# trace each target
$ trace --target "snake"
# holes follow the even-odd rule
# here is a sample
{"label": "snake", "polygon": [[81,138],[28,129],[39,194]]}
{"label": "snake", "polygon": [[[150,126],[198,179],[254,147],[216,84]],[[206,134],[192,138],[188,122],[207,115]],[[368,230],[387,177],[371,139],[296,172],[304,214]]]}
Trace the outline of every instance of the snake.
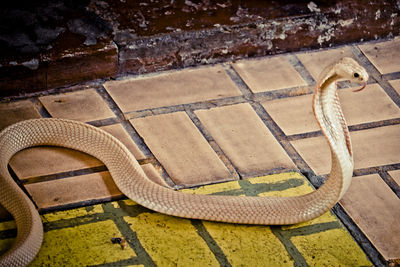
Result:
{"label": "snake", "polygon": [[354,167],[353,154],[349,132],[340,104],[337,91],[337,81],[344,80],[364,85],[361,90],[367,85],[368,75],[365,69],[352,58],[345,57],[325,68],[316,84],[312,102],[314,115],[329,145],[331,152],[331,170],[324,184],[310,193],[298,196],[284,197],[253,197],[210,195],[197,195],[176,190],[159,185],[148,178],[131,152],[117,139],[110,134],[98,128],[82,122],[56,118],[42,118],[22,121],[7,127],[0,134],[0,203],[14,218],[17,228],[17,235],[10,249],[0,256],[0,266],[27,266],[39,252],[43,238],[43,225],[39,214],[32,201],[17,184],[9,173],[8,165],[12,156],[23,149],[36,146],[58,146],[81,151],[97,158],[105,164],[120,191],[135,202],[149,209],[169,215],[187,218],[242,224],[281,225],[295,224],[313,219],[330,210],[343,196],[350,184]]}

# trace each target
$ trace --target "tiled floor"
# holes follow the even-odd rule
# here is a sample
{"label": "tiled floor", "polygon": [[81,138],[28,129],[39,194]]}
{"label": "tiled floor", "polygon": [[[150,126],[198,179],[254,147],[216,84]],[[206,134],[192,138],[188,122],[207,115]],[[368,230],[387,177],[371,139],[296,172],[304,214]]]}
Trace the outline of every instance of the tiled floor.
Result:
{"label": "tiled floor", "polygon": [[[248,178],[286,171],[297,171],[303,173],[318,187],[318,180],[315,175],[327,176],[330,166],[329,149],[312,115],[311,94],[321,68],[344,56],[351,56],[365,66],[370,75],[367,89],[358,93],[352,93],[350,84],[346,82],[339,83],[339,94],[350,129],[355,155],[355,176],[348,192],[334,210],[374,265],[378,265],[385,261],[400,259],[400,192],[400,38],[388,41],[348,46],[312,52],[297,53],[150,75],[111,81],[88,88],[65,89],[62,93],[0,103],[0,128],[23,119],[43,117],[56,117],[80,120],[105,129],[118,138],[131,150],[145,171],[154,181],[170,187],[182,188],[233,180],[246,182]],[[303,236],[296,227],[290,228],[292,232],[286,232],[285,227],[271,228],[250,227],[239,230],[240,226],[180,220],[166,216],[140,211],[136,217],[112,220],[122,220],[137,236],[142,246],[130,243],[132,261],[127,260],[130,256],[121,256],[106,263],[163,265],[185,263],[183,252],[191,251],[204,259],[203,265],[237,265],[254,260],[272,265],[281,263],[307,265],[321,264],[336,265],[369,265],[365,258],[357,262],[335,262],[320,254],[322,250],[330,251],[330,257],[341,258],[335,247],[326,247],[326,243],[349,238],[352,251],[358,255],[363,254],[343,227],[325,234],[325,230],[308,232]],[[18,153],[10,163],[11,168],[42,212],[86,205],[123,198],[102,163],[95,159],[81,153],[58,148],[40,147]],[[188,232],[186,239],[191,242],[199,237],[192,228],[201,233],[207,244],[200,244],[181,250],[174,248],[162,258],[156,251],[165,248],[164,240],[168,239],[169,245],[180,243],[182,239],[173,228],[178,225]],[[142,223],[147,221],[168,226],[157,230],[158,242],[150,238],[151,234]],[[89,207],[85,210],[112,208],[119,214],[123,201]],[[85,213],[81,219],[74,219],[80,227],[94,214]],[[99,228],[115,227],[104,219],[95,222]],[[274,238],[280,240],[277,251],[267,248]],[[245,245],[248,240],[257,240],[253,252]],[[7,238],[8,232],[0,227],[0,241]],[[229,187],[221,183],[219,191],[229,191]],[[107,219],[103,209],[94,213]],[[244,249],[243,255],[231,252]],[[236,239],[243,240],[243,244],[234,244]],[[54,227],[59,228],[62,223],[56,222]],[[224,231],[237,233],[224,235]],[[88,260],[88,264],[101,264]]]}

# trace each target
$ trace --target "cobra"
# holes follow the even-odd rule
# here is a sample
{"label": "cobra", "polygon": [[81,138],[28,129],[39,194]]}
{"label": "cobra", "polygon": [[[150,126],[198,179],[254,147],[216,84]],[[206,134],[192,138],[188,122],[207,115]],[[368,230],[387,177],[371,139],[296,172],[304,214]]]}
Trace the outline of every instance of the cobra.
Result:
{"label": "cobra", "polygon": [[96,157],[106,165],[119,189],[128,197],[143,206],[158,212],[180,217],[244,224],[259,224],[270,225],[293,224],[309,220],[321,215],[333,207],[341,198],[349,186],[353,171],[353,155],[349,133],[338,98],[336,81],[345,79],[362,84],[364,89],[369,74],[352,58],[344,58],[326,69],[317,84],[312,103],[315,117],[331,149],[331,170],[327,181],[317,190],[305,195],[293,197],[250,197],[197,195],[180,192],[156,184],[147,178],[137,161],[121,142],[106,132],[90,125],[74,121],[54,118],[27,120],[8,127],[0,133],[0,202],[14,217],[18,231],[17,236],[12,246],[0,259],[0,266],[25,266],[31,262],[40,249],[43,236],[43,226],[35,206],[10,176],[7,166],[12,156],[19,151],[26,148],[43,145],[58,146],[78,150]]}

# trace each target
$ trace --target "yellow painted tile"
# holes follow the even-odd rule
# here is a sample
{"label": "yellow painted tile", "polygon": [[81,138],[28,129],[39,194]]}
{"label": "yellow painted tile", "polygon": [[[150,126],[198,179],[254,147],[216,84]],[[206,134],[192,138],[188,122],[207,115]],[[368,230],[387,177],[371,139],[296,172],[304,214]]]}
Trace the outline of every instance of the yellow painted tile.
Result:
{"label": "yellow painted tile", "polygon": [[15,221],[13,219],[12,221],[8,221],[2,222],[0,224],[0,231],[8,230],[11,229],[15,229],[16,227]]}
{"label": "yellow painted tile", "polygon": [[68,228],[59,229],[49,231],[44,234],[44,241],[41,250],[30,266],[82,266],[99,264],[127,259],[136,256],[135,252],[128,246],[126,249],[122,250],[120,245],[112,244],[110,240],[113,237],[118,237],[122,236],[117,227],[111,220],[93,223]]}
{"label": "yellow painted tile", "polygon": [[157,213],[143,213],[136,217],[124,217],[125,221],[129,223],[133,231],[135,231],[142,245],[157,266],[219,266],[218,262],[203,239],[197,234],[196,230],[189,220],[182,219]]}
{"label": "yellow painted tile", "polygon": [[[98,213],[103,213],[104,211],[101,205],[95,205],[93,206],[78,208],[70,210],[54,212],[42,215],[42,220],[46,222],[50,222],[69,219],[83,216]],[[87,209],[90,208],[90,210]]]}
{"label": "yellow painted tile", "polygon": [[125,204],[130,206],[139,205],[137,203],[130,199],[125,199],[127,200],[122,200]]}
{"label": "yellow painted tile", "polygon": [[185,189],[181,190],[182,192],[189,193],[204,195],[209,194],[218,193],[220,192],[233,190],[241,188],[238,182],[237,181],[233,181],[231,182],[227,182],[209,185],[199,187],[195,189]]}
{"label": "yellow painted tile", "polygon": [[284,226],[280,227],[283,229],[281,230],[288,230],[303,227],[312,225],[317,224],[325,223],[329,222],[338,221],[338,219],[329,211],[314,219],[304,222],[292,225]]}
{"label": "yellow painted tile", "polygon": [[278,185],[280,183],[286,182],[291,179],[299,179],[303,180],[303,184],[299,186],[289,188],[285,190],[270,191],[259,194],[260,197],[279,196],[286,196],[284,197],[292,196],[296,196],[305,194],[309,193],[313,191],[313,187],[309,183],[304,176],[296,172],[289,172],[287,173],[283,173],[265,176],[249,179],[249,182],[253,184],[259,184],[263,183],[268,184],[274,184]]}
{"label": "yellow painted tile", "polygon": [[203,223],[207,230],[222,250],[232,266],[293,266],[294,262],[283,245],[274,235],[268,226],[252,226],[229,224],[217,223],[204,221]]}
{"label": "yellow painted tile", "polygon": [[291,240],[310,266],[371,266],[371,264],[361,249],[351,237],[345,229],[335,229],[304,236],[296,236],[291,238]]}

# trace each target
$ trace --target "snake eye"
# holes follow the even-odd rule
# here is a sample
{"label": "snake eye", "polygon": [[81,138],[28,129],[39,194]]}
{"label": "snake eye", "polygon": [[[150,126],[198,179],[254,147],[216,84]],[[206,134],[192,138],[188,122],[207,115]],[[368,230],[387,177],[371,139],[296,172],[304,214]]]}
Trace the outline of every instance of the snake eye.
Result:
{"label": "snake eye", "polygon": [[357,78],[360,76],[358,73],[354,73],[353,75],[356,79]]}

